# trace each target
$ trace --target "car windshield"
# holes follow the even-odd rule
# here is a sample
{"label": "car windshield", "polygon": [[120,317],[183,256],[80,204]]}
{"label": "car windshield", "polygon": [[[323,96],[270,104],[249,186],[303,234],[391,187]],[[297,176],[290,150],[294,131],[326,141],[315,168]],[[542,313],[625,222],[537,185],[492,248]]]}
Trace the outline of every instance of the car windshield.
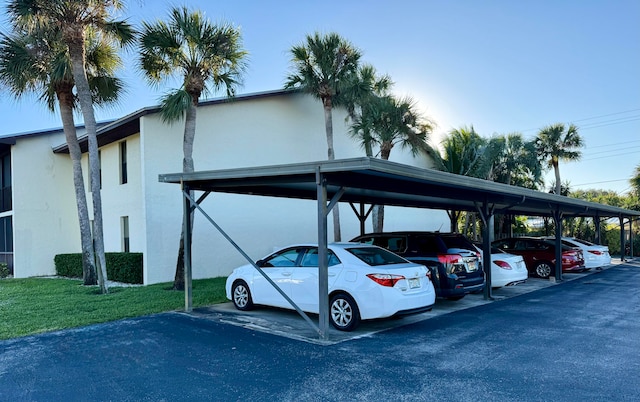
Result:
{"label": "car windshield", "polygon": [[395,264],[407,263],[408,261],[397,255],[384,249],[377,247],[359,247],[354,247],[346,248],[347,251],[354,255],[367,264],[373,266],[377,266]]}

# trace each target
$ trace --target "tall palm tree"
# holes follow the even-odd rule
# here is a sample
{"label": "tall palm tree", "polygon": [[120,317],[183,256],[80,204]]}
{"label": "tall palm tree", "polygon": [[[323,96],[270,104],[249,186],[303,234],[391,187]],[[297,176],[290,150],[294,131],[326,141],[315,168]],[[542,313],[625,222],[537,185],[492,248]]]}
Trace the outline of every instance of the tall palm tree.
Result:
{"label": "tall palm tree", "polygon": [[92,90],[88,79],[86,66],[87,54],[86,44],[88,34],[100,36],[105,40],[125,46],[133,41],[135,31],[127,22],[111,20],[111,15],[122,6],[119,0],[11,0],[6,8],[13,25],[32,34],[40,32],[54,31],[59,32],[62,42],[67,45],[73,79],[77,94],[77,100],[81,109],[88,139],[91,190],[93,202],[94,226],[94,244],[98,267],[98,281],[102,293],[108,293],[104,244],[101,195],[99,178],[100,166],[98,155],[97,131]]}
{"label": "tall palm tree", "polygon": [[99,285],[102,293],[108,293],[103,232],[102,210],[99,177],[100,171],[93,95],[86,68],[87,54],[87,35],[94,35],[110,43],[117,43],[124,46],[132,42],[134,35],[134,29],[124,21],[111,21],[110,14],[121,7],[121,3],[116,0],[13,0],[8,3],[7,10],[11,21],[14,26],[31,34],[54,31],[59,33],[62,42],[66,45],[71,63],[71,70],[79,104],[81,109],[88,138],[89,160],[94,220],[94,245],[98,266],[97,273]]}
{"label": "tall palm tree", "polygon": [[348,84],[338,99],[338,103],[345,106],[348,112],[348,117],[352,122],[350,130],[351,136],[359,140],[365,151],[366,156],[373,157],[373,140],[371,132],[372,128],[371,113],[366,113],[365,108],[370,107],[379,97],[386,96],[391,88],[393,83],[388,75],[378,76],[373,66],[368,65],[359,66],[355,74],[351,75]]}
{"label": "tall palm tree", "polygon": [[[227,96],[233,96],[245,70],[247,53],[242,47],[240,30],[229,24],[214,25],[198,11],[191,11],[185,7],[171,9],[168,22],[143,23],[143,29],[139,45],[140,57],[140,65],[150,83],[155,85],[177,75],[182,77],[182,86],[170,92],[161,99],[161,115],[164,122],[173,122],[183,118],[185,122],[183,140],[183,172],[194,172],[193,149],[196,127],[197,105],[202,94],[225,89]],[[174,284],[175,290],[184,290],[184,232],[181,232]]]}
{"label": "tall palm tree", "polygon": [[[360,51],[347,41],[335,33],[323,35],[317,32],[313,35],[307,35],[305,42],[291,48],[293,71],[287,78],[284,88],[299,88],[306,92],[311,94],[322,101],[325,120],[325,131],[327,142],[328,160],[335,160],[333,141],[333,128],[332,111],[335,101],[340,99],[341,95],[349,83],[353,82],[352,77],[357,71],[361,55]],[[333,210],[334,241],[341,241],[339,213],[337,204]]]}
{"label": "tall palm tree", "polygon": [[[388,95],[379,97],[370,97],[367,103],[362,105],[361,114],[355,118],[350,130],[352,136],[359,139],[366,150],[370,150],[373,145],[378,145],[380,159],[388,160],[392,149],[397,145],[404,149],[408,148],[414,157],[422,152],[426,153],[429,149],[427,142],[428,134],[433,130],[433,123],[421,116],[417,111],[414,101],[410,98],[399,99]],[[383,231],[384,213],[384,206],[377,206],[374,210],[373,224],[375,233]]]}
{"label": "tall palm tree", "polygon": [[[72,162],[72,169],[81,238],[81,246],[83,258],[83,281],[85,285],[93,285],[97,283],[94,252],[81,161],[82,155],[76,133],[73,111],[77,106],[76,97],[73,92],[74,84],[67,48],[62,42],[58,32],[48,32],[41,35],[30,35],[23,31],[17,30],[13,34],[0,36],[0,79],[15,97],[21,97],[28,93],[36,93],[52,112],[58,107],[67,144]],[[87,47],[87,62],[89,73],[88,77],[96,103],[101,104],[115,101],[122,90],[122,82],[113,76],[113,72],[120,64],[120,58],[109,44],[94,37],[90,37]]]}
{"label": "tall palm tree", "polygon": [[634,175],[630,180],[630,183],[636,194],[636,195],[640,197],[640,164],[635,168]]}
{"label": "tall palm tree", "polygon": [[584,146],[583,140],[579,134],[578,129],[575,125],[571,124],[567,127],[562,122],[544,127],[540,130],[535,140],[536,148],[540,158],[547,161],[548,166],[554,168],[555,178],[555,194],[561,194],[561,181],[559,167],[559,161],[578,161],[581,157],[581,152],[578,150]]}

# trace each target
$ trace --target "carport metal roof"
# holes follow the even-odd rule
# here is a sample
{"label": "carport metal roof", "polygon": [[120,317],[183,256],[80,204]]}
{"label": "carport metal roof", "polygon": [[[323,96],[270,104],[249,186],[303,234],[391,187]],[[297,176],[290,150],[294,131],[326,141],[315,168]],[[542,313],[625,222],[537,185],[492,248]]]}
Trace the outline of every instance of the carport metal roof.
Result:
{"label": "carport metal roof", "polygon": [[[561,279],[560,235],[562,218],[574,216],[597,217],[616,217],[620,219],[640,216],[640,211],[634,211],[483,180],[366,157],[360,158],[185,173],[163,174],[158,177],[160,182],[181,184],[184,198],[183,202],[185,245],[185,310],[191,311],[191,213],[198,208],[205,216],[227,239],[288,301],[318,332],[321,339],[327,339],[329,322],[327,242],[327,215],[337,202],[342,202],[467,211],[478,211],[486,224],[483,230],[483,266],[490,266],[490,240],[492,235],[493,217],[496,213],[536,216],[552,216],[556,222],[556,278]],[[198,204],[211,192],[217,192],[317,200],[318,210],[319,302],[319,329],[295,304],[221,229]],[[206,192],[198,201],[194,200],[190,194],[193,190]],[[490,285],[485,287],[485,297],[491,298]],[[490,269],[485,271],[487,283],[491,283]]]}
{"label": "carport metal roof", "polygon": [[185,183],[192,190],[306,199],[315,200],[317,196],[316,181],[316,171],[322,172],[327,185],[327,194],[330,199],[343,188],[344,193],[339,201],[436,209],[474,211],[484,202],[494,205],[494,212],[533,216],[553,216],[552,211],[559,209],[564,213],[564,217],[579,216],[594,217],[640,216],[640,212],[532,190],[524,188],[428,169],[419,168],[374,158],[360,158],[243,168],[159,175],[159,181],[170,183]]}

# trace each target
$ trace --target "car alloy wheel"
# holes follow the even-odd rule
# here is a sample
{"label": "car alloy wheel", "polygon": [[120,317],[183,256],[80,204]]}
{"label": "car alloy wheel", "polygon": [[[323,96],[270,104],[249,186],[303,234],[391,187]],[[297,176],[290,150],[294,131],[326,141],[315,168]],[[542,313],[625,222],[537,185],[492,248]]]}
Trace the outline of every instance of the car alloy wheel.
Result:
{"label": "car alloy wheel", "polygon": [[535,269],[536,275],[540,277],[541,278],[545,278],[545,279],[549,277],[552,271],[552,268],[550,264],[546,262],[541,262],[536,265]]}
{"label": "car alloy wheel", "polygon": [[237,281],[233,284],[232,293],[232,299],[235,306],[239,310],[245,311],[253,308],[253,304],[250,291],[247,285],[244,281]]}
{"label": "car alloy wheel", "polygon": [[352,297],[344,293],[338,293],[331,298],[330,303],[330,309],[329,314],[332,325],[337,329],[343,331],[351,331],[357,327],[360,321],[360,316],[358,308]]}

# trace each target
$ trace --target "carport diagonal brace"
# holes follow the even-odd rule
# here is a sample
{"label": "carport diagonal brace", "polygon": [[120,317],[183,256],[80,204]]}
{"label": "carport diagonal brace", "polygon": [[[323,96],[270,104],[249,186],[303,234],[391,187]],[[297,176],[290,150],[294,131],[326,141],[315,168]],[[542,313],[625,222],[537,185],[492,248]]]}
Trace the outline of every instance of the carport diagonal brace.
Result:
{"label": "carport diagonal brace", "polygon": [[[188,199],[191,205],[191,211],[197,209],[222,235],[254,268],[288,301],[291,305],[311,326],[320,336],[321,334],[319,327],[309,318],[307,314],[302,311],[285,293],[248,255],[200,206],[199,204],[205,197],[201,197],[197,202],[192,198],[188,190],[183,190],[183,194],[186,199]],[[185,258],[185,265],[187,264],[191,265],[190,259]],[[185,306],[185,311],[190,311],[192,306]],[[185,275],[189,272],[191,272],[191,269],[185,269]],[[191,282],[185,280],[185,283],[191,283]]]}

